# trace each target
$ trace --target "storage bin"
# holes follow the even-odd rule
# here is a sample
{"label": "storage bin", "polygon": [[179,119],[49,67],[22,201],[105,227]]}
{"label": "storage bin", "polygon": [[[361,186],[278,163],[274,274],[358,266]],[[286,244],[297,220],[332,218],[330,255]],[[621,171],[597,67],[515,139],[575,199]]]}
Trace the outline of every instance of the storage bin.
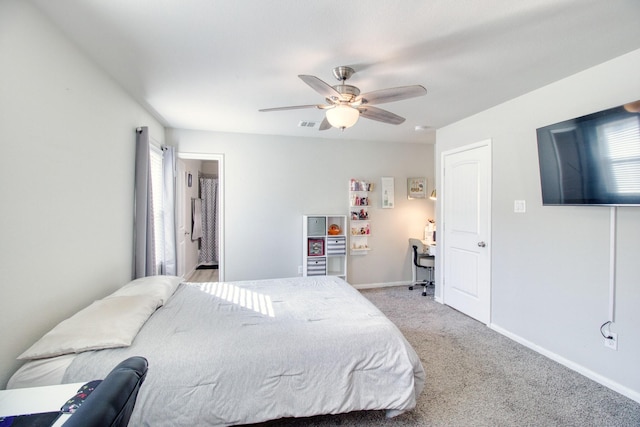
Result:
{"label": "storage bin", "polygon": [[344,255],[346,252],[346,236],[332,236],[327,238],[327,255]]}
{"label": "storage bin", "polygon": [[312,259],[307,259],[307,275],[309,276],[322,275],[326,275],[326,258],[316,258]]}
{"label": "storage bin", "polygon": [[308,217],[307,222],[307,236],[322,236],[326,235],[326,217]]}

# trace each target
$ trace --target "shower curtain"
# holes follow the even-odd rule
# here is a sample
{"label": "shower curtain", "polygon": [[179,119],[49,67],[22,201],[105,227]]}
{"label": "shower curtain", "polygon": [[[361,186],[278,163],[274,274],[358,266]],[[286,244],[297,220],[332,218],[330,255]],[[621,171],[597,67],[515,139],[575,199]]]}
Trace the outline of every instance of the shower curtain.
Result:
{"label": "shower curtain", "polygon": [[218,249],[217,226],[217,203],[218,179],[205,176],[201,176],[199,180],[200,186],[200,197],[202,201],[202,234],[199,257],[199,264],[214,265],[218,263]]}

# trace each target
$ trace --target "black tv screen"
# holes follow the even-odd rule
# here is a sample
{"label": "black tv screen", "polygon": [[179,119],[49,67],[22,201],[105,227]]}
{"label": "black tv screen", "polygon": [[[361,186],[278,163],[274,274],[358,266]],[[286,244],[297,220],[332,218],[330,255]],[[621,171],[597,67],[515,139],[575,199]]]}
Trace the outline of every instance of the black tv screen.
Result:
{"label": "black tv screen", "polygon": [[640,100],[628,104],[536,129],[543,205],[608,205],[612,206],[625,205],[640,206]]}

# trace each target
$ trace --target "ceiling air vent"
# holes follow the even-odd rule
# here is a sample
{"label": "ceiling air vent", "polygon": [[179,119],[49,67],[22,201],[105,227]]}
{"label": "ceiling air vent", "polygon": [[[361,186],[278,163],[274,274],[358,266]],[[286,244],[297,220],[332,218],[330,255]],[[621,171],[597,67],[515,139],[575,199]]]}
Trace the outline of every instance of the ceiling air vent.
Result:
{"label": "ceiling air vent", "polygon": [[300,121],[298,125],[298,127],[309,128],[313,128],[317,127],[318,123],[319,122],[307,121]]}

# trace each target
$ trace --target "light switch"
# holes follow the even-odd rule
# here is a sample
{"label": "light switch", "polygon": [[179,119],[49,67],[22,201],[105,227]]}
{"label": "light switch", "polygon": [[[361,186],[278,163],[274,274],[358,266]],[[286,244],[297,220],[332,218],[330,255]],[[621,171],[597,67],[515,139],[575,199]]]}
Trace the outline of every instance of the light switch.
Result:
{"label": "light switch", "polygon": [[526,211],[526,201],[524,200],[515,200],[514,203],[514,212],[517,213],[525,213]]}

